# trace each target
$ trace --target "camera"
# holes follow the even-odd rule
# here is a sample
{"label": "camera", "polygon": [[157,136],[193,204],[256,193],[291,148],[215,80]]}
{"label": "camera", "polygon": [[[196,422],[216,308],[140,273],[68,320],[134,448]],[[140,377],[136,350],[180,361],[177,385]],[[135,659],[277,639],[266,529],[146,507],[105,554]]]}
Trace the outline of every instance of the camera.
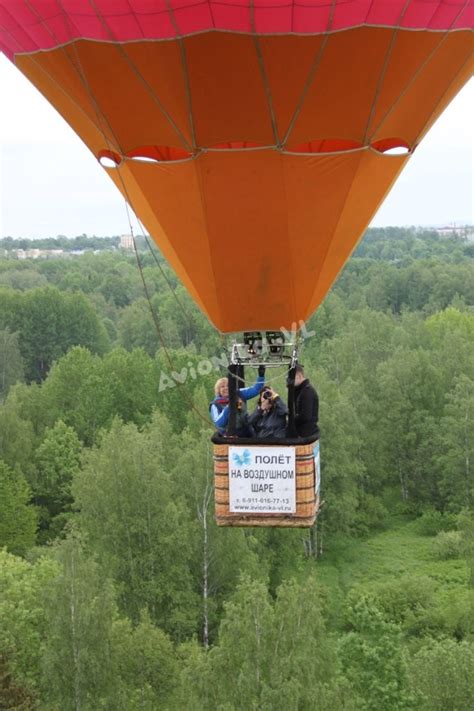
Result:
{"label": "camera", "polygon": [[273,396],[271,391],[267,390],[265,391],[264,392],[262,396],[264,398],[262,399],[271,400]]}

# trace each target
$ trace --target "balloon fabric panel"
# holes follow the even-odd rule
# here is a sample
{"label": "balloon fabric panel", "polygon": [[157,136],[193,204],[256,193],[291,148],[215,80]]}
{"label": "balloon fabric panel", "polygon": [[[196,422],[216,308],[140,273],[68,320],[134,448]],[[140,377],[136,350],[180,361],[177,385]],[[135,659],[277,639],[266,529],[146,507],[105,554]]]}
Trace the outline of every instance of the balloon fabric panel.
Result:
{"label": "balloon fabric panel", "polygon": [[[75,0],[0,0],[0,47],[67,120],[97,158],[111,158],[118,167],[107,170],[202,309],[222,332],[288,327],[317,308],[418,142],[472,73],[472,0],[419,2],[415,0],[335,0],[331,3],[264,0],[194,4],[192,0],[94,0],[94,4]],[[398,147],[407,149],[407,155],[388,155],[383,152]]]}
{"label": "balloon fabric panel", "polygon": [[[142,214],[149,210],[154,197],[159,194],[161,207],[144,219],[146,226],[156,235],[156,224],[168,236],[175,254],[160,241],[164,254],[187,285],[201,297],[211,321],[223,331],[288,327],[301,318],[307,318],[322,299],[370,218],[374,196],[380,201],[406,160],[406,156],[384,156],[368,149],[340,155],[288,156],[269,150],[232,154],[225,152],[208,153],[196,161],[160,166],[128,162],[122,172],[123,180]],[[182,208],[179,196],[186,193],[186,212]],[[368,182],[371,171],[375,176],[375,186]],[[350,225],[356,223],[357,233],[350,232]],[[130,173],[134,179],[134,187],[130,188]]]}

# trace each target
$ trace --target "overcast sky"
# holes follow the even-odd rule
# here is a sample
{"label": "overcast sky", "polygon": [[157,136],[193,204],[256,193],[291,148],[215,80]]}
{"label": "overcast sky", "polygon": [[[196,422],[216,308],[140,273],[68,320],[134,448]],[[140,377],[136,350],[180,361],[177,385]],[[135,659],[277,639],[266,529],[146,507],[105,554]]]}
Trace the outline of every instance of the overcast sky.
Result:
{"label": "overcast sky", "polygon": [[[74,236],[82,233],[108,236],[129,233],[129,225],[123,198],[89,151],[58,114],[11,63],[0,54],[0,81],[2,104],[0,115],[1,160],[0,165],[0,236],[33,238],[60,235]],[[448,108],[418,148],[374,219],[372,225],[417,225],[472,224],[474,220],[474,80],[470,81]]]}

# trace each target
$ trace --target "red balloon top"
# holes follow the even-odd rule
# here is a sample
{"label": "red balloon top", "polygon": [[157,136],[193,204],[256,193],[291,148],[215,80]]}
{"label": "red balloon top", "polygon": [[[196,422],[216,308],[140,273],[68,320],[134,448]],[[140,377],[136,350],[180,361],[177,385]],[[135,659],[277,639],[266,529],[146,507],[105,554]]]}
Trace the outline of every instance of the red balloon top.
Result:
{"label": "red balloon top", "polygon": [[384,27],[417,30],[447,31],[473,28],[473,0],[342,0],[226,0],[208,0],[198,3],[194,0],[96,0],[89,2],[82,0],[0,0],[0,50],[12,58],[19,53],[50,49],[79,38],[110,42],[123,42],[147,39],[169,39],[215,30],[258,35],[287,34],[307,35],[336,32],[360,26]]}

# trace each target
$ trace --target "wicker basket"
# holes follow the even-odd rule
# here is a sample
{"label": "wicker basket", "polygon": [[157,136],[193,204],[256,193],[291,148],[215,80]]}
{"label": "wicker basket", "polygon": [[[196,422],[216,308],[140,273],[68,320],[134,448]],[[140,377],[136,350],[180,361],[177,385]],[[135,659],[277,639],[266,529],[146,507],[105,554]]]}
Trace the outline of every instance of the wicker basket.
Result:
{"label": "wicker basket", "polygon": [[[225,444],[214,444],[215,505],[215,513],[216,521],[219,526],[290,527],[309,527],[314,524],[319,506],[319,497],[316,491],[314,452],[314,443],[294,446],[295,454],[296,494],[296,511],[290,514],[272,513],[258,513],[246,514],[229,512],[229,446]],[[257,445],[264,450],[265,445]]]}

